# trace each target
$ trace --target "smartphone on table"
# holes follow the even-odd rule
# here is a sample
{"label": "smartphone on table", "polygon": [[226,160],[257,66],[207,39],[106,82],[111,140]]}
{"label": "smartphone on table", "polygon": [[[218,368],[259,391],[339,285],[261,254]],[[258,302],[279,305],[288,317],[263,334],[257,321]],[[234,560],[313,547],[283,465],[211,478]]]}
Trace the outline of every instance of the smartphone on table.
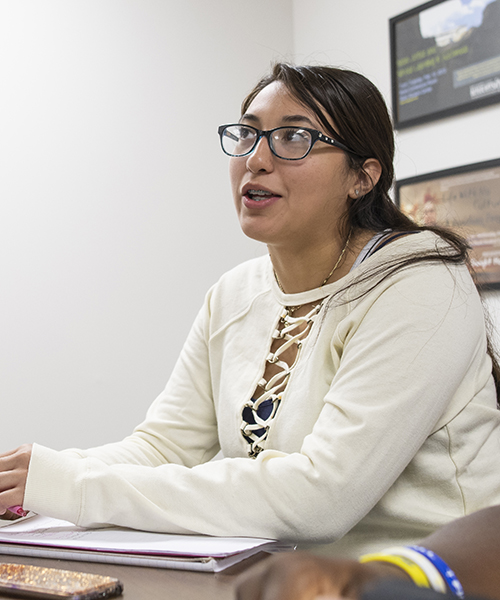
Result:
{"label": "smartphone on table", "polygon": [[111,577],[79,572],[21,564],[0,563],[0,595],[22,598],[32,598],[44,600],[99,600],[120,595],[123,591],[123,585],[119,580]]}

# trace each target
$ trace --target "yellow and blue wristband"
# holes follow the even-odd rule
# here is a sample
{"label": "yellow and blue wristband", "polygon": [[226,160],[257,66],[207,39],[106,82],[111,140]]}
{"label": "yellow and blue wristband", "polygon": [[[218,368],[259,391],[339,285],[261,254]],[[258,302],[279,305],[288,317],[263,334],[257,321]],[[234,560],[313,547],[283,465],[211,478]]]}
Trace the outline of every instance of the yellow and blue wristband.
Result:
{"label": "yellow and blue wristband", "polygon": [[376,561],[389,563],[398,567],[404,571],[418,587],[429,588],[431,587],[429,581],[421,567],[411,560],[402,556],[381,552],[379,553],[367,554],[360,557],[359,562],[364,563]]}
{"label": "yellow and blue wristband", "polygon": [[450,567],[446,564],[444,560],[432,551],[417,545],[410,546],[389,548],[377,553],[364,555],[358,560],[363,563],[374,561],[380,561],[390,563],[402,569],[412,580],[417,586],[429,588],[445,594],[448,590],[460,598],[464,598],[464,591],[460,582]]}
{"label": "yellow and blue wristband", "polygon": [[411,548],[402,546],[388,548],[383,551],[386,554],[391,554],[404,557],[410,560],[419,566],[424,572],[430,584],[430,587],[434,590],[445,594],[448,590],[447,584],[434,564],[422,554]]}

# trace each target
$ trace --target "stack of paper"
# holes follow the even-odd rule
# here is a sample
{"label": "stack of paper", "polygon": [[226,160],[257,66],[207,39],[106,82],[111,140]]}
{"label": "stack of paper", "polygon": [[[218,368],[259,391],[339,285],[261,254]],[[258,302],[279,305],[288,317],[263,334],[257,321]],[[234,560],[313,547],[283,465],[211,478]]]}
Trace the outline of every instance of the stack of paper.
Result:
{"label": "stack of paper", "polygon": [[38,515],[34,515],[17,521],[1,521],[0,538],[0,554],[21,555],[26,556],[123,564],[143,566],[218,572],[260,551],[272,551],[292,549],[291,545],[284,545],[270,539],[234,537],[219,537],[188,535],[175,535],[140,531],[118,527],[98,529],[87,529],[75,526],[68,522]]}

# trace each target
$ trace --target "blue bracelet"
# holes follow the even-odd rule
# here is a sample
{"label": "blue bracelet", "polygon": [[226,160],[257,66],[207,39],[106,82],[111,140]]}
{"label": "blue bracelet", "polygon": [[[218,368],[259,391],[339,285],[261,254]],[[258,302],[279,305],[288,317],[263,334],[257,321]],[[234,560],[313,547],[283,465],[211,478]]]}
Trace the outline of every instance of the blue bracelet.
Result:
{"label": "blue bracelet", "polygon": [[462,586],[455,574],[447,564],[437,555],[432,551],[420,546],[415,545],[407,547],[418,552],[427,558],[436,568],[439,571],[452,593],[460,598],[464,598],[464,591]]}

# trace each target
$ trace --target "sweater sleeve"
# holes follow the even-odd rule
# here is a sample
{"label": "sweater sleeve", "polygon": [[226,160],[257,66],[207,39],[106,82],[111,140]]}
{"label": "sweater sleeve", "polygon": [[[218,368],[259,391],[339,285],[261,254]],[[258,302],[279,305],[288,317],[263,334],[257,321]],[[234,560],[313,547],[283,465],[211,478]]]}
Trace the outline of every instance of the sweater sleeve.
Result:
{"label": "sweater sleeve", "polygon": [[[205,338],[198,320],[174,373],[176,388],[184,377],[195,388],[197,401],[184,403],[193,387],[179,390],[167,408],[160,399],[153,404],[146,423],[127,444],[80,456],[57,452],[35,444],[28,477],[24,507],[88,527],[110,523],[139,529],[172,532],[194,532],[213,535],[246,535],[317,542],[337,539],[346,533],[382,498],[441,420],[452,417],[447,412],[466,375],[471,384],[462,392],[470,400],[478,388],[486,386],[492,369],[486,358],[483,310],[466,272],[441,265],[425,265],[403,270],[361,300],[339,328],[332,341],[332,355],[340,356],[338,369],[325,398],[323,408],[310,435],[306,436],[299,452],[288,454],[274,450],[264,450],[256,459],[230,458],[198,464],[216,451],[216,424],[209,396],[209,370],[200,348]],[[199,360],[185,358],[194,354]]]}

